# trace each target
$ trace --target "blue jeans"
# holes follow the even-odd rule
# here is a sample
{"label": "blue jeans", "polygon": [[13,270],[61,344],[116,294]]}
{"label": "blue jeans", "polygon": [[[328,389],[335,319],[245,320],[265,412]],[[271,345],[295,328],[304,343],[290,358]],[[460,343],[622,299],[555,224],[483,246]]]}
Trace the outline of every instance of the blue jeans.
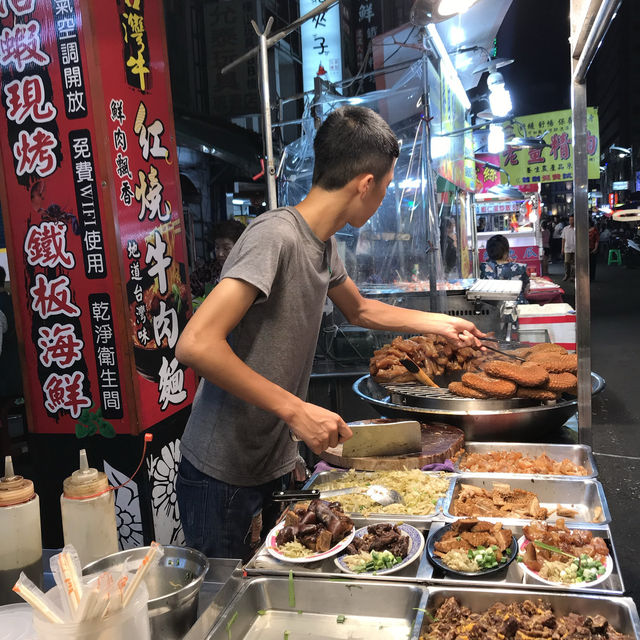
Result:
{"label": "blue jeans", "polygon": [[186,546],[194,548],[204,553],[207,557],[240,558],[246,562],[253,554],[251,543],[252,519],[262,510],[262,525],[261,538],[265,536],[275,524],[280,512],[280,504],[271,501],[271,493],[288,488],[291,473],[267,483],[251,487],[234,486],[215,479],[194,467],[186,458],[182,457],[178,470],[176,486],[177,498]]}

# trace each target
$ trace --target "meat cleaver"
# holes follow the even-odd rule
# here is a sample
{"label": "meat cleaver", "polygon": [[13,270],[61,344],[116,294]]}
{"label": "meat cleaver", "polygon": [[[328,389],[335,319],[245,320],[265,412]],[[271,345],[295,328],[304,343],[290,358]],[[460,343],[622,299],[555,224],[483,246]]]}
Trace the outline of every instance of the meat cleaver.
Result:
{"label": "meat cleaver", "polygon": [[399,421],[388,419],[374,419],[367,421],[359,421],[348,423],[353,433],[353,437],[343,443],[342,457],[352,457],[391,456],[422,452],[421,430],[420,423],[416,421]]}

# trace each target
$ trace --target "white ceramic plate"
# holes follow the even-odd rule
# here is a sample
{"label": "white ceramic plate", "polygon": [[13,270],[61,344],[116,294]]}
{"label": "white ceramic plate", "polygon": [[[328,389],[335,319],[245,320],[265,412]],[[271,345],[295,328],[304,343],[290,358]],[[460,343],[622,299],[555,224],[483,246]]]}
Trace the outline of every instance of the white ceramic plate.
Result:
{"label": "white ceramic plate", "polygon": [[288,557],[279,551],[276,542],[276,538],[281,529],[285,526],[284,520],[271,530],[268,535],[265,543],[267,551],[274,557],[282,561],[290,563],[305,563],[316,562],[330,557],[338,553],[347,547],[352,540],[355,534],[355,526],[351,531],[345,538],[328,550],[323,552],[313,554],[305,557],[295,558]]}
{"label": "white ceramic plate", "polygon": [[[382,575],[394,573],[403,569],[414,561],[419,558],[423,550],[425,542],[423,535],[417,528],[407,524],[404,523],[397,525],[403,534],[410,538],[407,556],[399,563],[390,568],[367,572],[358,573],[352,570],[347,566],[342,557],[335,558],[334,562],[341,571],[358,576],[373,575]],[[368,527],[366,526],[359,529],[355,532],[355,537],[363,537],[367,532]],[[396,523],[388,523],[392,525]]]}
{"label": "white ceramic plate", "polygon": [[[529,576],[540,583],[556,586],[562,584],[563,588],[572,589],[580,589],[589,588],[603,582],[611,575],[613,568],[613,559],[611,555],[608,555],[605,563],[605,572],[600,576],[591,582],[571,583],[562,583],[549,581],[541,577],[537,572],[533,571],[526,566],[524,562],[519,562],[518,565],[525,575]],[[525,549],[530,542],[524,535],[518,539],[518,547],[521,554],[524,554]]]}

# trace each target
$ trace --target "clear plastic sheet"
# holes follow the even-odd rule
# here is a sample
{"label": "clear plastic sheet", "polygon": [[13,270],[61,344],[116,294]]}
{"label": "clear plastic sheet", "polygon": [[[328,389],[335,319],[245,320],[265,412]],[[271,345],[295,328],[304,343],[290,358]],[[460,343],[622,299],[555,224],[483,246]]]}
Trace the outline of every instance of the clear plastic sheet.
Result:
{"label": "clear plastic sheet", "polygon": [[[425,306],[433,310],[446,311],[446,282],[442,253],[441,232],[444,222],[433,197],[429,208],[425,171],[429,171],[426,149],[426,136],[421,125],[422,63],[418,60],[393,87],[352,98],[323,94],[314,105],[308,104],[305,110],[302,136],[287,147],[279,179],[279,201],[282,206],[294,205],[302,200],[311,188],[313,165],[313,139],[315,132],[312,105],[316,116],[323,119],[336,108],[350,103],[368,107],[382,115],[402,142],[394,178],[378,211],[360,230],[348,225],[337,233],[341,255],[351,276],[365,295],[382,296],[392,304],[402,304],[401,297],[408,292],[422,292],[431,299]],[[439,104],[439,79],[429,64],[429,79],[434,131],[438,132]],[[397,109],[399,99],[404,108]],[[438,177],[432,172],[434,185]]]}

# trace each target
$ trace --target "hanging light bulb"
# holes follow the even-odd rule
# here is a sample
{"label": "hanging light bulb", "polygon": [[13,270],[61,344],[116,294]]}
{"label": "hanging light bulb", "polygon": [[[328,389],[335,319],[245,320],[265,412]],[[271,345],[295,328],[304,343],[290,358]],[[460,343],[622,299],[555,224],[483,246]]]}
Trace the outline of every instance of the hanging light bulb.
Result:
{"label": "hanging light bulb", "polygon": [[505,137],[503,128],[499,125],[491,124],[489,128],[488,143],[488,152],[494,154],[503,152],[505,148]]}
{"label": "hanging light bulb", "polygon": [[415,0],[410,12],[410,20],[413,25],[419,27],[424,27],[429,24],[441,22],[457,14],[462,13],[469,9],[477,0]]}
{"label": "hanging light bulb", "polygon": [[465,12],[478,0],[441,0],[438,9],[438,13],[442,16],[450,16]]}
{"label": "hanging light bulb", "polygon": [[492,113],[498,117],[505,117],[512,109],[512,103],[509,91],[505,88],[504,79],[501,73],[495,71],[489,74],[487,81],[487,85],[490,91],[489,98]]}

